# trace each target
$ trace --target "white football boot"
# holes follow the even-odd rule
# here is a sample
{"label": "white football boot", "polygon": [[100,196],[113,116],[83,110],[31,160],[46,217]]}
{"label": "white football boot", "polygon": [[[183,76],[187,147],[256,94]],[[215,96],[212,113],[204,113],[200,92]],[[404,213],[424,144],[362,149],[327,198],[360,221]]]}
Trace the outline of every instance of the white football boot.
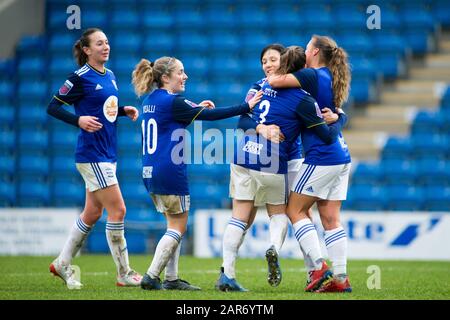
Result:
{"label": "white football boot", "polygon": [[76,279],[75,275],[75,271],[71,265],[65,265],[61,263],[58,259],[55,259],[50,265],[49,267],[50,271],[53,275],[61,278],[65,283],[69,289],[80,289],[83,285]]}
{"label": "white football boot", "polygon": [[131,286],[132,287],[136,287],[140,286],[142,278],[142,276],[138,273],[132,269],[130,269],[126,274],[122,276],[118,276],[117,280],[116,285],[122,287],[127,287]]}

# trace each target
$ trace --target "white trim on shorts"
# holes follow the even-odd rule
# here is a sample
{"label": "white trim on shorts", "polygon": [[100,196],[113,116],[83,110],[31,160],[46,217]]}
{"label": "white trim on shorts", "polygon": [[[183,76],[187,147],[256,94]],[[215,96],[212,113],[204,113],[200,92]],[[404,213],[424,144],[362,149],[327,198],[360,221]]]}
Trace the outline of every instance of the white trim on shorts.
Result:
{"label": "white trim on shorts", "polygon": [[337,165],[323,166],[307,164],[303,164],[291,188],[291,191],[302,194],[319,198],[325,200],[346,200],[351,163]]}
{"label": "white trim on shorts", "polygon": [[113,185],[118,184],[116,173],[116,163],[106,162],[93,162],[89,163],[76,163],[76,167],[85,182],[85,185],[89,192],[93,192],[97,190],[106,188]]}
{"label": "white trim on shorts", "polygon": [[300,158],[298,159],[293,159],[288,161],[288,174],[287,172],[288,178],[289,189],[290,191],[296,178],[298,173],[299,172],[304,161],[304,158]]}

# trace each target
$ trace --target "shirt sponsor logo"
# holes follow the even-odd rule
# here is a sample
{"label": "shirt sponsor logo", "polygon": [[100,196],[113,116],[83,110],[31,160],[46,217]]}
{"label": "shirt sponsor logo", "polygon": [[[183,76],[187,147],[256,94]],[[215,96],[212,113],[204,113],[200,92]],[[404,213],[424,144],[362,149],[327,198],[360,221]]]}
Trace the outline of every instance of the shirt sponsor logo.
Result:
{"label": "shirt sponsor logo", "polygon": [[103,110],[105,118],[110,122],[114,122],[116,120],[118,113],[118,98],[115,96],[109,96],[104,103]]}
{"label": "shirt sponsor logo", "polygon": [[256,155],[260,155],[261,150],[263,146],[263,144],[260,144],[252,141],[248,141],[244,146],[242,150],[246,152],[251,153]]}
{"label": "shirt sponsor logo", "polygon": [[142,174],[143,178],[152,178],[152,176],[153,166],[144,166],[143,169]]}
{"label": "shirt sponsor logo", "polygon": [[64,84],[63,84],[59,90],[59,95],[65,96],[66,95],[69,93],[73,86],[73,84],[68,80],[66,80]]}

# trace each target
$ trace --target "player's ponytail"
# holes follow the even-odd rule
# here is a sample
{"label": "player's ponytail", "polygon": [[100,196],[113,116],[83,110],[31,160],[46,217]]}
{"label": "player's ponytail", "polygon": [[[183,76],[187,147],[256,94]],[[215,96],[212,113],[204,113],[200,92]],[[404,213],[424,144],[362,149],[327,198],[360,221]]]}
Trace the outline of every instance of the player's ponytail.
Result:
{"label": "player's ponytail", "polygon": [[176,66],[177,59],[173,57],[161,57],[153,63],[146,59],[142,59],[136,66],[132,74],[132,83],[134,87],[136,93],[139,97],[153,90],[155,87],[160,88],[164,85],[162,78],[163,74],[164,75],[170,76]]}
{"label": "player's ponytail", "polygon": [[321,58],[322,62],[326,64],[332,75],[333,79],[332,88],[333,86],[334,103],[336,107],[342,107],[343,104],[348,98],[351,79],[351,74],[346,51],[342,48],[337,46],[336,42],[332,39],[328,37],[315,35],[312,37],[314,41],[313,44],[315,47],[320,49]]}
{"label": "player's ponytail", "polygon": [[154,78],[153,77],[153,63],[146,59],[142,59],[136,66],[132,73],[132,82],[135,91],[138,97],[142,96],[143,94],[147,93],[151,90]]}
{"label": "player's ponytail", "polygon": [[88,56],[86,54],[83,49],[83,47],[89,47],[90,45],[90,35],[96,32],[103,32],[101,29],[97,28],[88,28],[82,35],[75,43],[73,47],[73,54],[76,61],[79,66],[82,66],[86,64],[88,60]]}
{"label": "player's ponytail", "polygon": [[291,73],[304,68],[306,62],[306,58],[305,51],[302,47],[298,46],[290,46],[281,54],[280,61],[280,67],[277,72],[277,74],[284,74]]}

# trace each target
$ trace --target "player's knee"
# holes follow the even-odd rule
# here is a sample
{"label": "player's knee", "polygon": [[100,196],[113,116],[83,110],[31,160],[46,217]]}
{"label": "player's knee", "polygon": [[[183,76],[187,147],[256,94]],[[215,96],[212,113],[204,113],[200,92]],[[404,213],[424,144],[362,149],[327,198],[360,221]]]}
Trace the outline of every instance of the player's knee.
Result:
{"label": "player's knee", "polygon": [[331,230],[339,227],[340,225],[340,221],[338,217],[330,216],[328,217],[321,217],[322,224],[325,230]]}

